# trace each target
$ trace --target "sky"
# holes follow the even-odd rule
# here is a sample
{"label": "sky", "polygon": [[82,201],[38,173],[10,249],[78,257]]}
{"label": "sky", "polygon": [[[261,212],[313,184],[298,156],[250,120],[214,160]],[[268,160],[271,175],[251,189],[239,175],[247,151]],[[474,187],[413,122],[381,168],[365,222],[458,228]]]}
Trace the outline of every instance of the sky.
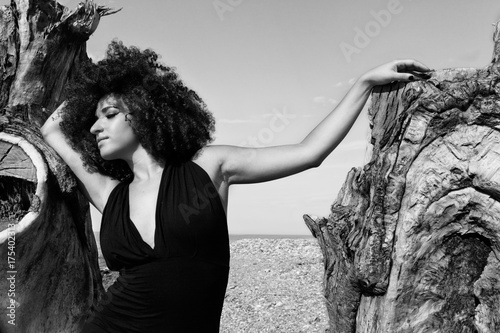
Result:
{"label": "sky", "polygon": [[[175,67],[185,83],[202,97],[216,119],[215,144],[250,146],[268,146],[298,143],[335,107],[358,77],[371,68],[395,59],[414,58],[434,69],[465,67],[486,67],[491,60],[493,24],[500,20],[500,2],[496,0],[467,1],[463,0],[179,0],[126,0],[122,1],[102,0],[97,4],[123,9],[114,15],[103,17],[96,31],[87,42],[87,53],[95,60],[101,59],[109,42],[116,38],[129,45],[152,49],[159,53],[164,64]],[[345,139],[321,166],[283,179],[259,184],[230,186],[228,222],[230,234],[310,234],[302,219],[303,213],[327,217],[349,170],[367,164],[370,153],[369,140],[370,136],[369,123],[365,109]],[[61,0],[60,3],[70,8],[75,8],[79,1]]]}

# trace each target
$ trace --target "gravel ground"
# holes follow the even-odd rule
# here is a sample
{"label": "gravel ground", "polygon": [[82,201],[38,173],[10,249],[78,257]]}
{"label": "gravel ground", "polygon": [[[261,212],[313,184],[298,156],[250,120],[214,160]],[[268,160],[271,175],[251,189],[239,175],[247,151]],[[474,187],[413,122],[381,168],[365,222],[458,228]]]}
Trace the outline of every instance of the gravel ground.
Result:
{"label": "gravel ground", "polygon": [[322,289],[323,264],[321,251],[315,239],[244,239],[231,243],[231,269],[221,321],[221,332],[227,333],[240,332],[308,332],[325,332],[328,326],[328,322]]}
{"label": "gravel ground", "polygon": [[[321,251],[315,239],[241,239],[231,243],[231,266],[229,279],[221,321],[221,333],[234,333],[243,332],[247,333],[282,332],[290,333],[301,332],[307,333],[324,332],[328,329],[328,320],[322,290],[323,262]],[[118,274],[116,271],[103,275],[103,281],[105,288],[114,282]]]}

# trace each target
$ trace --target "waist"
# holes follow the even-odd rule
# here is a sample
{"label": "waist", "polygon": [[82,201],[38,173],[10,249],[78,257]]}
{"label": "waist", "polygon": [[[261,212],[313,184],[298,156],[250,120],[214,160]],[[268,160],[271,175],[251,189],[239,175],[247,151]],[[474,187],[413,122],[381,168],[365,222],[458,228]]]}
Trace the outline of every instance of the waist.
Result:
{"label": "waist", "polygon": [[114,271],[118,271],[139,269],[143,266],[152,265],[155,263],[162,263],[165,265],[172,263],[190,263],[194,264],[198,263],[205,263],[223,267],[229,268],[229,255],[222,258],[212,258],[203,256],[203,255],[196,254],[191,256],[185,255],[163,256],[150,256],[146,257],[141,260],[135,260],[135,262],[129,262],[128,264],[124,264],[122,260],[118,260],[118,262],[122,261],[121,265],[112,264],[113,260],[110,261],[106,260],[109,268]]}
{"label": "waist", "polygon": [[120,270],[120,275],[115,283],[109,290],[111,293],[122,292],[136,299],[148,299],[155,303],[160,300],[175,295],[181,297],[182,293],[196,285],[200,288],[219,289],[223,294],[224,292],[229,274],[229,267],[198,260],[179,257],[157,260]]}
{"label": "waist", "polygon": [[[108,321],[118,322],[125,327],[141,324],[146,326],[152,323],[164,323],[162,327],[170,327],[172,321],[180,320],[184,326],[187,313],[191,319],[194,315],[202,315],[200,322],[211,320],[218,323],[223,302],[230,268],[193,259],[179,257],[152,261],[136,266],[121,270],[120,275],[113,285],[109,288],[102,303],[101,315]],[[144,330],[140,332],[155,330]]]}
{"label": "waist", "polygon": [[193,270],[203,268],[203,269],[224,270],[229,270],[229,264],[221,262],[213,261],[200,257],[174,256],[176,257],[153,257],[146,261],[119,269],[121,275],[134,274],[139,274],[141,275],[151,273],[151,275],[163,274],[164,273],[171,274],[172,272],[176,272],[180,270],[186,273]]}

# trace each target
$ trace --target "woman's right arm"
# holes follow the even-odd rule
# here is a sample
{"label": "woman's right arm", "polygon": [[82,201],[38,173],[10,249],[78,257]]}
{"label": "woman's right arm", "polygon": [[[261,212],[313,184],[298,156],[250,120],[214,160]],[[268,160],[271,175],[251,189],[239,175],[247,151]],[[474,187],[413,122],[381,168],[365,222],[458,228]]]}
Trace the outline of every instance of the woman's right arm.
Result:
{"label": "woman's right arm", "polygon": [[84,166],[81,158],[81,154],[73,149],[66,139],[60,128],[60,124],[62,120],[61,116],[64,111],[65,103],[62,103],[46,121],[40,130],[43,136],[48,145],[52,147],[71,169],[78,179],[79,188],[93,206],[102,213],[108,197],[112,190],[118,183],[118,181],[96,172],[94,173],[89,172]]}

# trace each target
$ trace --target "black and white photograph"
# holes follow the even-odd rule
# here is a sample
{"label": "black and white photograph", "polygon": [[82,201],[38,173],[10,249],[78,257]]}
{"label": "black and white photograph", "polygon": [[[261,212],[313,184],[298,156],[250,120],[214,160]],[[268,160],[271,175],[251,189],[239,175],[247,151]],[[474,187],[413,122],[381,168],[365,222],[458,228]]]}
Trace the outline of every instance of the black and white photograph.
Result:
{"label": "black and white photograph", "polygon": [[500,3],[496,1],[439,0],[317,0],[0,0],[0,333],[500,333]]}

